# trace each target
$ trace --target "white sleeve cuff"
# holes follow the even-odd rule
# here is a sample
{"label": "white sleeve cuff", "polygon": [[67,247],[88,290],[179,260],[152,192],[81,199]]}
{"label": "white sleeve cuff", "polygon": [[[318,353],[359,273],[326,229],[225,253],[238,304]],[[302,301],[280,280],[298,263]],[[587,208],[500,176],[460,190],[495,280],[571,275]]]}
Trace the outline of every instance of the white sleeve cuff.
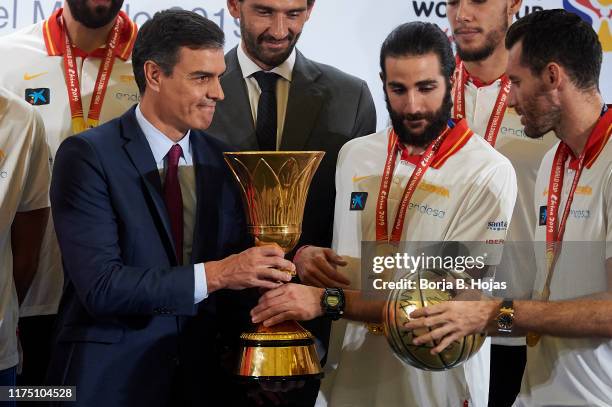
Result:
{"label": "white sleeve cuff", "polygon": [[194,304],[197,304],[207,298],[208,294],[206,276],[204,263],[199,263],[194,265],[194,279],[195,283],[194,294]]}

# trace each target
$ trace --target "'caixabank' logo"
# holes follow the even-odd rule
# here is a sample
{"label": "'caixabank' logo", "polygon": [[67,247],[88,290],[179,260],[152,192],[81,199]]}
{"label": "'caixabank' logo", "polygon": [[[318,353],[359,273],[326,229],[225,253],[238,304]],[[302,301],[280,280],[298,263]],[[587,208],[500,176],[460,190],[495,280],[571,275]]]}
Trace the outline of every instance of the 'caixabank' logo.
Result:
{"label": "'caixabank' logo", "polygon": [[585,21],[591,24],[594,30],[598,35],[604,52],[612,52],[612,0],[563,0],[563,5],[565,9],[578,15]]}

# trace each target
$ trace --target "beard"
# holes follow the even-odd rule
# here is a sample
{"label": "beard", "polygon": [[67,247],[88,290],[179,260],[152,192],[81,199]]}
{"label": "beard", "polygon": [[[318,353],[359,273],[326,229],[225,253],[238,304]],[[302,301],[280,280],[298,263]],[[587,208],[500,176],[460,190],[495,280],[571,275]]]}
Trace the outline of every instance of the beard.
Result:
{"label": "beard", "polygon": [[532,107],[526,106],[526,110],[530,112],[529,114],[522,114],[525,120],[524,133],[530,139],[541,139],[545,134],[554,129],[556,124],[561,120],[561,106],[550,104],[548,111],[544,112],[536,110]]}
{"label": "beard", "polygon": [[504,40],[508,28],[508,24],[505,13],[502,16],[500,25],[495,29],[488,33],[485,38],[485,42],[482,47],[472,50],[468,50],[461,48],[459,42],[455,42],[457,53],[462,61],[471,62],[484,60],[491,56],[495,50]]}
{"label": "beard", "polygon": [[[404,115],[393,110],[390,105],[387,95],[385,93],[385,99],[387,107],[391,120],[393,128],[399,139],[403,143],[412,146],[423,148],[427,146],[438,136],[439,136],[446,127],[448,122],[451,117],[452,102],[450,86],[447,86],[447,90],[442,103],[438,110],[434,112],[428,112]],[[420,120],[425,119],[428,123],[422,132],[419,134],[413,132],[404,125],[403,120]]]}
{"label": "beard", "polygon": [[301,33],[296,34],[289,32],[286,38],[289,44],[286,49],[282,50],[277,53],[270,53],[266,51],[263,45],[264,41],[275,41],[274,37],[264,34],[257,36],[248,31],[244,22],[244,18],[240,18],[241,35],[249,55],[267,66],[275,67],[283,63],[289,57],[296,45]]}
{"label": "beard", "polygon": [[523,129],[525,135],[532,139],[537,139],[542,137],[550,131],[555,129],[560,122],[562,117],[562,110],[559,101],[554,99],[545,88],[545,84],[538,84],[531,95],[524,95],[521,102],[515,106],[515,110],[521,117],[522,122],[524,122]]}
{"label": "beard", "polygon": [[122,6],[124,1],[122,0],[112,0],[110,6],[108,7],[101,5],[90,7],[86,4],[88,0],[66,0],[66,2],[74,19],[86,27],[92,29],[100,28],[108,24],[114,20]]}

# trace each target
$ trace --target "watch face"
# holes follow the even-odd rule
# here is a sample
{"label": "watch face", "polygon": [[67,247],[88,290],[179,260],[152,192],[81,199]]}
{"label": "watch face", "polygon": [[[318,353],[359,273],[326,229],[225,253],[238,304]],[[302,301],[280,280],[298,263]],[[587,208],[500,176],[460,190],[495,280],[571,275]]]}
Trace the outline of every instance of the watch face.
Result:
{"label": "watch face", "polygon": [[503,314],[499,316],[498,321],[498,326],[503,329],[511,329],[513,324],[513,318],[511,315],[507,314]]}
{"label": "watch face", "polygon": [[339,298],[338,296],[330,295],[326,297],[326,304],[330,307],[335,308],[338,306],[339,302]]}

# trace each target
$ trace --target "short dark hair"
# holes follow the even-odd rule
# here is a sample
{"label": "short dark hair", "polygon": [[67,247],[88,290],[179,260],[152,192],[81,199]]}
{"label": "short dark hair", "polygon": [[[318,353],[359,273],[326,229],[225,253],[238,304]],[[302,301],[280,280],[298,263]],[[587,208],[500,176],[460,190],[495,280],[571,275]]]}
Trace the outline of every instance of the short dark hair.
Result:
{"label": "short dark hair", "polygon": [[[307,0],[307,6],[309,6],[309,7],[313,5],[315,2],[315,0]],[[243,2],[245,0],[239,0],[239,2]]]}
{"label": "short dark hair", "polygon": [[175,9],[158,12],[140,28],[133,48],[132,59],[134,74],[140,93],[144,94],[146,87],[146,81],[144,73],[144,65],[146,61],[152,61],[160,66],[165,75],[171,75],[174,67],[178,61],[180,48],[187,47],[191,49],[219,49],[224,47],[224,33],[215,23],[200,15],[190,11]]}
{"label": "short dark hair", "polygon": [[449,83],[455,69],[455,60],[450,42],[445,33],[436,24],[415,21],[403,24],[394,29],[386,38],[381,48],[380,57],[380,64],[383,77],[386,77],[385,62],[388,57],[418,56],[434,52],[438,57],[440,62],[442,73]]}
{"label": "short dark hair", "polygon": [[602,61],[602,47],[597,35],[591,26],[576,15],[561,9],[552,9],[532,13],[518,20],[510,26],[506,36],[505,43],[506,48],[511,49],[517,42],[522,41],[521,64],[529,68],[531,72],[537,75],[551,62],[557,63],[566,69],[571,80],[579,89],[586,90],[598,87]]}

